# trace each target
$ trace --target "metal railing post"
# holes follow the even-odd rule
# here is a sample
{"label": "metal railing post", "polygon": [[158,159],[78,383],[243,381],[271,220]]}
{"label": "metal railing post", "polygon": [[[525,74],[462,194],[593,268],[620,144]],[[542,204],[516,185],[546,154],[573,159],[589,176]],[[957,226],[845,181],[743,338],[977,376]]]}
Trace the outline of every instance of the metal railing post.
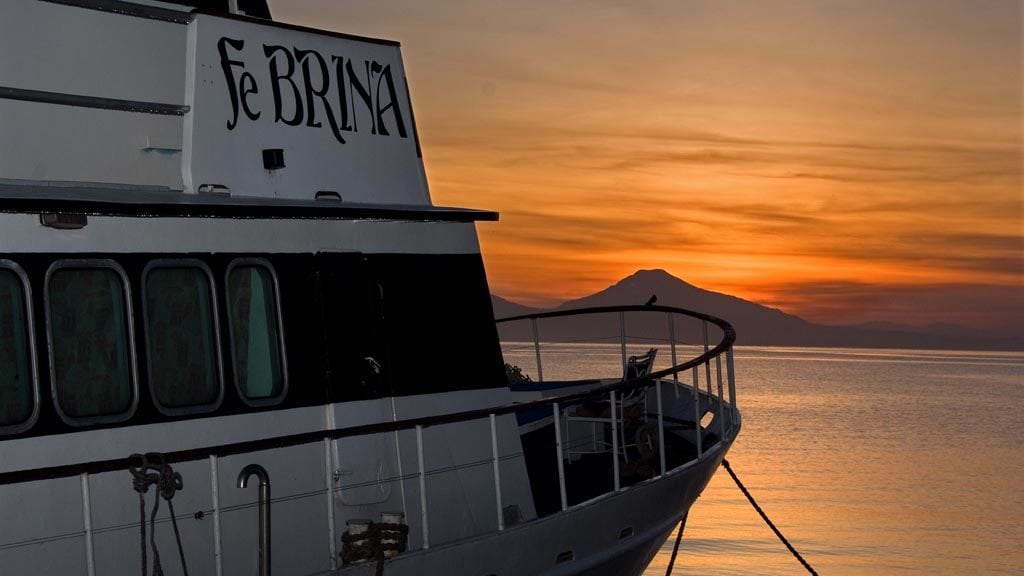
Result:
{"label": "metal railing post", "polygon": [[720,441],[724,441],[726,432],[724,416],[724,401],[723,386],[722,371],[721,356],[720,354],[716,356],[716,370],[718,394],[718,418],[720,426]]}
{"label": "metal railing post", "polygon": [[[407,519],[409,518],[406,492],[406,479],[403,470],[401,445],[399,434],[399,430],[396,429],[393,433],[396,461],[398,483],[401,497],[402,511]],[[398,421],[397,408],[394,396],[390,398],[392,422]]]}
{"label": "metal railing post", "polygon": [[657,409],[657,422],[660,466],[660,476],[666,474],[666,459],[664,437],[664,431],[663,408],[661,379],[658,379],[655,386],[656,391]]}
{"label": "metal railing post", "polygon": [[423,449],[423,439],[422,437],[423,429],[422,425],[416,425],[415,429],[416,431],[419,485],[422,525],[423,549],[429,549],[429,541],[428,518],[427,503]]}
{"label": "metal railing post", "polygon": [[695,441],[697,452],[697,456],[698,460],[703,457],[702,440],[702,435],[700,401],[699,396],[700,392],[699,377],[699,366],[694,366],[692,370],[693,382],[693,395],[695,419],[694,424]]}
{"label": "metal railing post", "polygon": [[[666,312],[669,324],[669,332],[671,356],[671,362],[673,367],[678,366],[677,357],[677,352],[674,317],[673,312]],[[674,384],[673,387],[675,398],[679,399],[679,377],[678,372],[674,372],[672,376]]]}
{"label": "metal railing post", "polygon": [[733,349],[731,346],[726,352],[727,371],[729,396],[731,411],[730,423],[733,430],[735,427],[735,416],[737,409],[737,405],[735,387],[735,374],[733,353]]}
{"label": "metal railing post", "polygon": [[[710,361],[704,363],[706,368],[705,374],[708,390],[709,401],[713,398]],[[708,333],[708,324],[706,320],[702,321],[703,333],[704,353],[707,354],[709,350]]]}
{"label": "metal railing post", "polygon": [[331,445],[331,441],[328,437],[323,440],[324,448],[325,470],[326,502],[330,559],[330,565],[332,570],[337,570],[337,554],[335,540],[335,520],[333,496],[334,495],[333,484],[333,461]]}
{"label": "metal railing post", "polygon": [[534,341],[535,355],[537,368],[538,382],[544,382],[540,347],[539,338],[538,323],[536,318],[531,318]]}
{"label": "metal railing post", "polygon": [[91,501],[89,481],[89,473],[83,472],[80,476],[82,499],[83,516],[85,543],[86,562],[87,572],[88,576],[95,576],[95,566],[93,536],[91,517]]}
{"label": "metal railing post", "polygon": [[218,462],[218,457],[215,455],[209,455],[211,491],[213,515],[214,549],[216,576],[222,576],[223,572],[223,562],[219,497]]}
{"label": "metal railing post", "polygon": [[625,377],[627,368],[627,359],[626,340],[625,327],[624,312],[620,311],[619,313],[621,357],[622,365],[622,371],[623,377]]}
{"label": "metal railing post", "polygon": [[496,417],[493,413],[489,415],[491,434],[492,455],[497,516],[498,532],[503,531],[505,527],[504,524],[500,475],[499,455],[497,437]]}
{"label": "metal railing post", "polygon": [[553,410],[553,420],[555,432],[557,465],[558,472],[561,503],[561,508],[563,511],[567,509],[567,498],[563,458],[562,440],[559,405],[556,402],[552,404]]}
{"label": "metal railing post", "polygon": [[613,472],[614,480],[614,490],[619,492],[620,488],[619,459],[618,458],[619,447],[618,422],[616,403],[616,394],[614,390],[610,392],[611,411],[610,412],[611,418],[612,440]]}

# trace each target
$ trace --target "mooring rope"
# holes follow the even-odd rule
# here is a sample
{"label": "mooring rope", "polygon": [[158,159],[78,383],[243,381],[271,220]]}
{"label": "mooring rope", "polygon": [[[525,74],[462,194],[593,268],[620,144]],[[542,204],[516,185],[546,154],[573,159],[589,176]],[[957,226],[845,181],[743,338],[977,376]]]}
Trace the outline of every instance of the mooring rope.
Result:
{"label": "mooring rope", "polygon": [[731,467],[728,461],[723,459],[722,464],[742,492],[746,497],[753,507],[781,541],[810,574],[817,576],[817,573],[784,536],[761,508],[747,489],[742,483]]}
{"label": "mooring rope", "polygon": [[677,556],[686,522],[688,514],[685,514],[680,522],[677,536],[669,563],[666,572],[666,576],[672,576],[673,567]]}

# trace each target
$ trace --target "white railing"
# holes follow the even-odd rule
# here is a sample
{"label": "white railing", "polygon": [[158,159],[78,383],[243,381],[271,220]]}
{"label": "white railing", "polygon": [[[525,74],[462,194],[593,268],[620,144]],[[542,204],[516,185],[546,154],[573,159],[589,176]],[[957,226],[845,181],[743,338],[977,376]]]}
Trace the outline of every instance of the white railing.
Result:
{"label": "white railing", "polygon": [[[669,472],[666,454],[664,400],[662,394],[663,382],[672,385],[675,398],[682,392],[692,393],[695,461],[704,459],[706,451],[714,446],[703,446],[706,429],[703,425],[702,394],[715,415],[711,423],[716,428],[719,442],[735,435],[737,421],[733,356],[735,332],[728,322],[708,315],[679,308],[660,306],[621,306],[615,307],[587,308],[518,316],[498,320],[499,325],[529,321],[530,337],[523,339],[522,332],[511,331],[512,340],[532,340],[532,347],[538,384],[544,385],[543,344],[587,343],[606,342],[613,338],[590,334],[581,338],[575,336],[581,331],[571,329],[570,323],[575,319],[617,313],[617,331],[622,373],[626,373],[628,344],[661,342],[670,345],[671,366],[644,377],[609,385],[607,379],[600,380],[591,394],[607,394],[610,409],[611,447],[614,492],[623,489],[620,474],[620,415],[621,395],[638,388],[654,388],[656,403],[654,408],[658,435],[658,466],[659,476]],[[568,430],[565,413],[571,403],[590,396],[585,392],[542,400],[551,404],[555,433],[555,449],[558,466],[559,491],[563,510],[567,509],[564,463]],[[697,344],[704,353],[684,363],[678,363],[679,345],[676,335],[676,324],[681,319],[699,322],[700,334]],[[651,321],[647,323],[648,335],[627,333],[626,313],[637,315],[665,314],[668,322],[666,338],[650,334]],[[541,336],[541,324],[544,320],[561,323],[545,340]],[[709,339],[709,323],[721,330],[721,340],[712,348]],[[560,387],[570,388],[587,380],[568,380],[555,383]],[[680,381],[679,374],[690,369],[692,382],[688,385]],[[707,391],[701,389],[701,367]],[[722,363],[723,354],[726,358],[724,374]],[[675,468],[690,464],[677,462]],[[670,382],[662,380],[669,376],[673,377]],[[717,380],[717,393],[712,385]]]}

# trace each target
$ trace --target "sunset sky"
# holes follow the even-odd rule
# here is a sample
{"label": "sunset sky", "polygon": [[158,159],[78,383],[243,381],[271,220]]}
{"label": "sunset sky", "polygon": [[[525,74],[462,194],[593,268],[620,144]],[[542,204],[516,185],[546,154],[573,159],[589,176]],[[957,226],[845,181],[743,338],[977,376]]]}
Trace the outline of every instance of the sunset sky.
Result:
{"label": "sunset sky", "polygon": [[693,284],[775,306],[815,321],[846,324],[882,319],[910,323],[952,322],[1020,335],[1024,319],[1024,197],[1022,190],[1022,9],[1019,0],[695,1],[403,1],[271,0],[272,12],[281,21],[401,41],[434,203],[499,210],[502,221],[478,226],[492,291],[524,304],[548,305],[592,293],[641,268],[663,268]]}

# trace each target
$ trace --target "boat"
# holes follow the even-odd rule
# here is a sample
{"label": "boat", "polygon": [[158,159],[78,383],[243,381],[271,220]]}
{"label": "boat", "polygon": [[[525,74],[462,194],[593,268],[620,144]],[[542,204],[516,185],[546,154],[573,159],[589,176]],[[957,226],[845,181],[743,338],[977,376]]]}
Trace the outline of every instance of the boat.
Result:
{"label": "boat", "polygon": [[[431,201],[399,43],[277,23],[261,1],[6,0],[0,8],[0,446],[0,567],[12,575],[184,573],[209,576],[263,574],[639,575],[702,492],[739,432],[731,325],[706,314],[653,304],[542,313],[495,320],[475,226],[499,218],[491,211],[437,206]],[[619,332],[611,372],[596,377],[555,380],[550,351],[570,328],[609,319]],[[625,329],[633,315],[660,318],[669,335],[652,347]],[[681,344],[674,331],[685,323],[704,334]],[[508,362],[515,348],[534,361]]]}

